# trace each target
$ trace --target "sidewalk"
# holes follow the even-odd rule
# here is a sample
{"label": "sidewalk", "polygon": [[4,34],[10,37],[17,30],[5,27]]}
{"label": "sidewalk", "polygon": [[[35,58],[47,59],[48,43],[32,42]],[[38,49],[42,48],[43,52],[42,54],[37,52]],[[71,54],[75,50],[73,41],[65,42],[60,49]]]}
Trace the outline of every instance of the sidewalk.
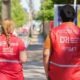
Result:
{"label": "sidewalk", "polygon": [[29,62],[26,64],[24,64],[24,74],[25,80],[46,80],[45,77],[43,66],[41,64],[43,63],[35,62]]}
{"label": "sidewalk", "polygon": [[32,44],[34,45],[31,44],[28,49],[28,62],[22,66],[24,66],[24,74],[25,80],[46,80],[46,79],[43,66],[43,60],[42,62],[43,58],[42,60],[43,55],[42,57],[43,46],[39,44],[38,46],[38,44],[36,45]]}

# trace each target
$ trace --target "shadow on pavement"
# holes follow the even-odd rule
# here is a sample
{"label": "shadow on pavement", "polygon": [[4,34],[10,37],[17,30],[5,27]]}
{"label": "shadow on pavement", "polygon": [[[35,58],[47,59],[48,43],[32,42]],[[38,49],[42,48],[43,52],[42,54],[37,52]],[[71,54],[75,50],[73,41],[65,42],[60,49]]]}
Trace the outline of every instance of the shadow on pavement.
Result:
{"label": "shadow on pavement", "polygon": [[37,79],[33,78],[26,78],[23,80],[46,80],[41,78],[35,78]]}
{"label": "shadow on pavement", "polygon": [[43,66],[42,62],[27,62],[27,64],[24,64],[24,70],[25,76],[25,80],[46,80],[45,77],[44,69]]}
{"label": "shadow on pavement", "polygon": [[40,45],[36,44],[34,45],[29,45],[27,49],[30,50],[34,50],[32,51],[38,50],[42,50],[43,49],[43,45]]}
{"label": "shadow on pavement", "polygon": [[25,64],[24,65],[24,69],[26,69],[31,68],[29,69],[34,68],[38,69],[36,68],[41,69],[43,67],[43,63],[41,62],[36,61],[34,62],[28,62]]}

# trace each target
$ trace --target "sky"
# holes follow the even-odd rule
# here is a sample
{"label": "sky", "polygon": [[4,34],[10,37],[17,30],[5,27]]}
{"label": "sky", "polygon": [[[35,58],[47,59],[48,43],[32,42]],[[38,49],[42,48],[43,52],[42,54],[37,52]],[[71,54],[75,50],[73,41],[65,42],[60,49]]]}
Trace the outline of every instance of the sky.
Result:
{"label": "sky", "polygon": [[[40,9],[41,3],[40,5],[40,0],[32,0],[33,2],[34,10],[38,11]],[[28,13],[29,12],[28,1],[30,0],[21,0],[21,4],[23,7],[23,8],[27,9]]]}

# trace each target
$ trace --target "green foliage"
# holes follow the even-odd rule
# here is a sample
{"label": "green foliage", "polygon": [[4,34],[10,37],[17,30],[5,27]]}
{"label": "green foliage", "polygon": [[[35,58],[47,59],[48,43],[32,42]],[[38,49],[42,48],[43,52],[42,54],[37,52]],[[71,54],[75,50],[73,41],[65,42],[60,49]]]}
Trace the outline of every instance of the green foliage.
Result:
{"label": "green foliage", "polygon": [[45,0],[42,2],[41,9],[38,13],[38,15],[36,19],[43,20],[53,20],[54,15],[53,12],[53,0]]}
{"label": "green foliage", "polygon": [[[74,0],[43,0],[42,4],[41,5],[41,10],[39,11],[37,16],[36,17],[37,20],[53,20],[54,16],[54,7],[53,9],[54,4],[69,4],[67,3],[71,4],[74,3]],[[77,3],[80,3],[80,0],[77,0]]]}
{"label": "green foliage", "polygon": [[11,4],[11,16],[14,21],[18,27],[21,26],[27,22],[27,14],[24,10],[20,4],[20,1],[18,0],[10,0],[12,1]]}

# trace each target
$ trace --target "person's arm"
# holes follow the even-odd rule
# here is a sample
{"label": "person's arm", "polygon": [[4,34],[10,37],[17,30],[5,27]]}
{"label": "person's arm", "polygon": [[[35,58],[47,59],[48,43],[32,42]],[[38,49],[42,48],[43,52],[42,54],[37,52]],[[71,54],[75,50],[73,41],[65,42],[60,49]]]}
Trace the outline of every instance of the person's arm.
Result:
{"label": "person's arm", "polygon": [[25,63],[27,60],[27,53],[25,45],[23,41],[21,40],[19,40],[19,58],[21,63]]}
{"label": "person's arm", "polygon": [[48,77],[48,65],[50,53],[50,49],[44,49],[43,56],[44,69],[45,69],[46,77]]}
{"label": "person's arm", "polygon": [[44,67],[46,75],[47,78],[48,76],[48,66],[50,53],[50,39],[48,35],[46,39],[47,40],[45,40],[43,53],[43,59]]}
{"label": "person's arm", "polygon": [[19,59],[20,57],[20,62],[23,63],[27,62],[27,51],[21,51],[20,54]]}

